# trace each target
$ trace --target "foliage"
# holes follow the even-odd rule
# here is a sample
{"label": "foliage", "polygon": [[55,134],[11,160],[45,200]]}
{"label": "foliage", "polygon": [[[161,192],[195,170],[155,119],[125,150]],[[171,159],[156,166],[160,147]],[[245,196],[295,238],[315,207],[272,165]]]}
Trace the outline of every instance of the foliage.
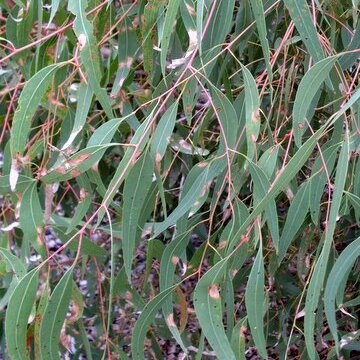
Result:
{"label": "foliage", "polygon": [[1,224],[0,241],[1,297],[0,334],[3,359],[59,359],[66,354],[74,359],[212,358],[224,360],[267,357],[320,359],[351,358],[360,348],[359,312],[360,126],[360,36],[359,1],[253,0],[96,0],[40,1],[9,0],[1,2],[1,61],[0,150],[3,159],[0,178]]}

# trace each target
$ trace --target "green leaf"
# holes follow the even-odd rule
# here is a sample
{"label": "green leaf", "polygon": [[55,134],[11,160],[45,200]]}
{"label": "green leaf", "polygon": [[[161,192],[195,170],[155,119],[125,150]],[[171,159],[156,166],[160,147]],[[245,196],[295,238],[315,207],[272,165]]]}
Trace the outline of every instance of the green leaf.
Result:
{"label": "green leaf", "polygon": [[43,173],[42,181],[46,183],[50,183],[67,180],[75,177],[90,169],[92,166],[102,158],[106,150],[111,146],[117,145],[110,143],[120,125],[124,120],[124,118],[117,118],[107,121],[102,125],[93,133],[88,142],[86,147],[68,158],[63,155],[60,155],[54,165],[44,174]]}
{"label": "green leaf", "polygon": [[88,113],[90,108],[93,96],[93,92],[90,86],[86,84],[80,84],[77,94],[77,105],[74,123],[73,128],[68,139],[62,147],[62,151],[66,149],[72,145],[76,137],[81,131],[83,127],[86,122]]}
{"label": "green leaf", "polygon": [[137,160],[137,161],[130,171],[125,181],[123,196],[124,196],[123,205],[123,220],[122,224],[123,232],[123,254],[126,274],[127,274],[129,282],[131,282],[131,267],[134,254],[134,249],[137,241],[137,237],[141,231],[144,224],[139,223],[141,212],[151,185],[153,176],[154,164],[148,151]]}
{"label": "green leaf", "polygon": [[341,285],[345,282],[349,272],[352,267],[360,254],[360,237],[359,237],[344,249],[336,261],[331,271],[327,280],[327,284],[325,290],[324,298],[325,312],[330,330],[333,338],[334,338],[336,351],[338,356],[340,356],[339,352],[340,348],[339,340],[337,330],[337,325],[335,303],[335,298]]}
{"label": "green leaf", "polygon": [[285,5],[288,9],[291,17],[300,35],[302,40],[307,48],[310,54],[314,59],[315,63],[321,60],[325,57],[324,52],[320,43],[316,29],[313,23],[311,15],[308,4],[306,0],[284,0]]}
{"label": "green leaf", "polygon": [[[172,241],[165,247],[160,266],[160,290],[163,291],[167,289],[172,285],[174,278],[175,269],[178,263],[180,258],[184,252],[188,243],[189,239],[190,231],[176,235]],[[167,321],[167,325],[170,331],[182,349],[186,350],[182,340],[178,329],[174,321]],[[164,300],[162,307],[165,319],[169,319],[173,320],[173,316],[172,299],[168,298],[169,299]]]}
{"label": "green leaf", "polygon": [[43,213],[40,202],[37,188],[37,184],[35,182],[30,185],[24,193],[21,201],[20,210],[20,224],[25,237],[29,241],[34,245],[38,251],[43,246],[41,238],[39,236],[40,232],[39,231],[41,226],[44,224]]}
{"label": "green leaf", "polygon": [[309,111],[312,110],[311,106],[315,107],[317,105],[312,103],[312,101],[319,90],[322,84],[329,75],[330,70],[331,70],[338,58],[338,56],[333,56],[318,62],[305,74],[301,81],[297,91],[293,109],[293,128],[295,140],[298,147],[301,145],[301,138],[311,120],[308,116]]}
{"label": "green leaf", "polygon": [[250,2],[255,19],[258,30],[260,41],[261,47],[264,54],[265,62],[268,75],[270,84],[272,81],[272,68],[270,62],[270,50],[267,35],[265,16],[263,4],[262,0],[252,0]]}
{"label": "green leaf", "polygon": [[175,125],[178,107],[178,101],[176,101],[168,108],[161,118],[157,126],[153,137],[151,143],[151,153],[153,157],[156,162],[160,162],[164,155]]}
{"label": "green leaf", "polygon": [[44,314],[41,322],[40,331],[40,341],[39,346],[41,359],[48,360],[60,359],[59,352],[60,333],[62,328],[71,298],[72,288],[72,279],[74,268],[72,265],[66,272],[53,291],[44,311]]}
{"label": "green leaf", "polygon": [[9,285],[5,294],[3,294],[0,300],[0,309],[3,309],[7,304],[12,294],[20,280],[24,277],[26,273],[26,269],[24,265],[20,259],[14,255],[9,251],[3,248],[0,248],[0,255],[1,259],[5,262],[6,266],[6,271],[14,274],[10,284]]}
{"label": "green leaf", "polygon": [[222,306],[219,288],[226,269],[226,258],[221,260],[202,276],[195,289],[194,294],[194,305],[196,314],[203,332],[209,343],[216,353],[218,359],[223,360],[236,360],[235,356],[225,332],[223,323],[222,322],[223,315],[222,310]]}
{"label": "green leaf", "polygon": [[141,30],[143,39],[142,44],[144,60],[144,70],[151,76],[153,72],[153,55],[154,39],[156,35],[156,21],[157,21],[162,0],[156,0],[147,3],[144,8],[144,23]]}
{"label": "green leaf", "polygon": [[[130,72],[132,63],[134,62],[139,46],[136,35],[136,32],[130,21],[126,21],[128,19],[125,19],[125,22],[123,29],[120,33],[118,37],[118,68],[111,93],[112,98],[113,97],[117,96]],[[153,45],[151,41],[151,46]],[[145,51],[144,54],[145,57]]]}
{"label": "green leaf", "polygon": [[142,360],[145,358],[144,353],[144,343],[146,335],[147,330],[150,325],[153,321],[157,312],[161,307],[164,301],[172,294],[176,287],[176,285],[161,292],[150,301],[146,305],[142,311],[140,316],[136,322],[133,330],[131,346],[132,350],[132,360]]}
{"label": "green leaf", "polygon": [[287,186],[287,185],[303,165],[310,155],[315,145],[318,140],[328,127],[332,126],[355,102],[359,100],[360,96],[360,89],[358,89],[351,97],[347,103],[317,131],[303,144],[291,159],[281,173],[277,177],[267,194],[254,209],[247,219],[245,219],[243,223],[230,242],[228,248],[228,254],[231,252],[235,245],[236,240],[243,234],[251,223],[265,208],[278,193]]}
{"label": "green leaf", "polygon": [[166,13],[163,27],[162,36],[160,40],[161,45],[160,62],[161,66],[161,70],[165,78],[166,59],[169,47],[171,35],[172,35],[179,7],[179,0],[169,0]]}
{"label": "green leaf", "polygon": [[113,114],[110,100],[105,90],[100,85],[101,75],[100,58],[96,39],[93,34],[93,24],[87,19],[85,11],[88,5],[87,0],[70,0],[68,4],[68,9],[75,15],[74,26],[73,24],[74,31],[78,39],[82,64],[88,76],[87,80],[88,80],[91,87],[109,119],[113,118]]}
{"label": "green leaf", "polygon": [[260,115],[260,100],[255,80],[250,72],[246,67],[241,64],[244,79],[245,93],[246,122],[247,151],[248,158],[252,160],[254,158],[256,150],[256,142],[259,135],[261,122]]}
{"label": "green leaf", "polygon": [[218,154],[221,155],[225,153],[229,156],[227,152],[229,148],[231,150],[235,148],[237,140],[237,130],[239,126],[235,110],[233,106],[227,97],[219,90],[209,82],[209,85],[211,89],[211,93],[214,104],[217,110],[218,121],[221,126],[221,138],[218,151]]}
{"label": "green leaf", "polygon": [[60,4],[60,0],[52,0],[51,5],[51,11],[48,23],[51,24],[51,23],[53,20],[56,14],[56,13],[58,10]]}
{"label": "green leaf", "polygon": [[[28,188],[31,183],[37,181],[32,178],[23,175],[19,175],[16,185],[15,190],[15,192],[19,192],[22,193]],[[0,176],[0,194],[2,195],[8,193],[11,191],[9,183],[10,183],[9,175],[4,175],[6,176]]]}
{"label": "green leaf", "polygon": [[181,200],[178,205],[173,211],[163,222],[156,224],[152,238],[156,237],[170,226],[176,223],[176,221],[188,211],[194,204],[200,196],[202,192],[209,182],[223,170],[226,164],[222,159],[217,159],[207,163],[201,163],[197,165],[203,168],[202,172],[196,180],[193,183],[189,191]]}
{"label": "green leaf", "polygon": [[77,177],[77,181],[79,186],[79,196],[80,200],[76,208],[75,212],[67,229],[67,234],[78,225],[86,214],[92,202],[92,198],[91,196],[92,192],[92,188],[89,180],[85,173]]}
{"label": "green leaf", "polygon": [[303,223],[307,213],[309,209],[309,202],[310,190],[311,182],[307,181],[300,187],[293,199],[289,208],[284,226],[279,243],[279,248],[278,263],[281,263],[293,239]]}
{"label": "green leaf", "polygon": [[266,342],[264,332],[264,323],[263,319],[265,307],[264,306],[265,301],[264,290],[265,283],[264,266],[262,250],[262,246],[260,242],[260,246],[249,276],[245,294],[245,303],[247,311],[248,322],[255,345],[261,357],[267,359]]}
{"label": "green leaf", "polygon": [[18,284],[9,300],[5,320],[5,330],[7,349],[8,353],[13,360],[25,360],[30,359],[27,349],[27,330],[28,320],[36,298],[38,284],[39,268],[36,268],[23,277]]}
{"label": "green leaf", "polygon": [[246,335],[246,331],[245,333],[247,322],[247,318],[245,317],[238,322],[234,328],[231,340],[231,345],[237,360],[244,360],[246,359],[245,355]]}
{"label": "green leaf", "polygon": [[[133,160],[135,155],[142,152],[149,138],[149,133],[150,129],[149,125],[152,121],[153,117],[153,113],[152,112],[140,126],[139,126],[131,140],[130,144],[133,145],[128,147],[112,179],[104,196],[102,204],[102,208],[108,207],[112,201],[115,194],[121,185],[124,179],[134,164]],[[105,210],[101,209],[98,215],[98,223],[99,225],[105,214]]]}
{"label": "green leaf", "polygon": [[309,357],[312,359],[316,359],[316,351],[314,343],[315,312],[318,307],[319,300],[321,291],[323,287],[326,270],[334,233],[343,193],[345,184],[348,166],[349,144],[349,139],[347,131],[346,134],[346,139],[342,146],[336,171],[336,175],[334,189],[329,217],[327,227],[324,236],[324,244],[320,255],[315,265],[313,273],[309,285],[306,298],[305,309],[305,313],[306,313],[304,326],[305,334],[305,340]]}
{"label": "green leaf", "polygon": [[[251,174],[252,179],[254,183],[254,204],[256,205],[265,197],[268,192],[270,188],[270,184],[265,174],[262,169],[255,165],[253,162],[249,161],[249,166]],[[272,240],[275,248],[278,253],[279,246],[279,231],[278,224],[277,211],[276,204],[274,200],[270,200],[268,204],[265,209],[265,213],[267,220]]]}
{"label": "green leaf", "polygon": [[15,159],[19,156],[23,156],[26,146],[31,126],[32,119],[38,107],[40,102],[49,86],[53,76],[56,72],[59,69],[67,64],[66,62],[47,66],[36,73],[26,84],[20,96],[12,124],[12,135],[10,139],[10,143],[12,158]]}

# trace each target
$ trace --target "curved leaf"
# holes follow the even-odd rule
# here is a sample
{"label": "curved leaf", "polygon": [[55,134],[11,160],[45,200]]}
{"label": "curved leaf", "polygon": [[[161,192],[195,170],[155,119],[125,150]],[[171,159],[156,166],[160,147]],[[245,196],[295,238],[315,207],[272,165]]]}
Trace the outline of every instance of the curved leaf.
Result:
{"label": "curved leaf", "polygon": [[141,212],[151,185],[154,167],[152,159],[148,151],[141,156],[130,171],[125,181],[124,189],[123,214],[123,220],[122,224],[123,232],[123,253],[125,269],[129,282],[131,282],[131,268],[137,237],[144,224],[139,223]]}
{"label": "curved leaf", "polygon": [[23,277],[18,284],[9,300],[5,321],[5,332],[6,336],[7,350],[11,358],[15,360],[25,360],[30,359],[27,347],[27,330],[28,320],[32,310],[36,297],[38,284],[39,268],[36,268]]}
{"label": "curved leaf", "polygon": [[266,343],[264,333],[264,323],[263,319],[265,298],[264,293],[265,279],[263,257],[261,243],[256,257],[249,276],[245,294],[245,303],[247,311],[247,317],[253,339],[257,349],[262,358],[267,358]]}
{"label": "curved leaf", "polygon": [[60,68],[67,64],[66,62],[47,66],[36,73],[26,84],[20,96],[12,124],[10,143],[12,158],[14,159],[18,156],[23,156],[29,134],[32,119],[39,105],[39,104],[50,84],[52,77],[56,72]]}
{"label": "curved leaf", "polygon": [[195,311],[202,329],[209,343],[216,353],[218,359],[223,360],[236,360],[235,356],[225,332],[222,320],[223,316],[221,299],[219,289],[220,284],[226,270],[227,258],[221,260],[202,276],[195,289],[194,294],[194,303]]}
{"label": "curved leaf", "polygon": [[68,269],[55,288],[46,306],[41,323],[40,330],[39,350],[41,359],[46,360],[52,360],[56,359],[60,360],[59,351],[60,334],[70,302],[72,290],[72,276],[74,268],[73,266]]}
{"label": "curved leaf", "polygon": [[336,351],[339,357],[339,340],[337,331],[337,327],[335,303],[335,299],[337,294],[340,287],[346,280],[349,271],[352,267],[360,254],[360,236],[358,238],[345,248],[345,249],[340,255],[332,269],[327,280],[327,284],[325,290],[324,298],[325,312],[330,330],[335,341],[335,345]]}

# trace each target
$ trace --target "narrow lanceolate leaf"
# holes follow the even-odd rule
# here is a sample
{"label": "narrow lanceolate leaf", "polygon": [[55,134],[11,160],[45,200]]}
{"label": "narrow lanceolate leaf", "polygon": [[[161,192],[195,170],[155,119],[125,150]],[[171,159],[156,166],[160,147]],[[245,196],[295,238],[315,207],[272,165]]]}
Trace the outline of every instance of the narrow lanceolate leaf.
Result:
{"label": "narrow lanceolate leaf", "polygon": [[114,97],[118,94],[122,87],[127,77],[130,72],[132,63],[135,59],[139,46],[137,39],[136,32],[130,21],[126,21],[124,27],[120,33],[118,37],[118,68],[111,93],[111,96]]}
{"label": "narrow lanceolate leaf", "polygon": [[18,156],[23,156],[31,127],[31,122],[40,102],[49,86],[53,76],[60,67],[66,65],[66,63],[58,63],[46,67],[37,72],[26,84],[20,96],[12,124],[10,143],[12,158],[14,159]]}
{"label": "narrow lanceolate leaf", "polygon": [[325,170],[323,166],[323,160],[326,164],[326,169],[328,173],[332,173],[337,157],[338,148],[340,144],[337,143],[322,151],[322,156],[318,155],[317,159],[315,161],[312,171],[310,190],[310,200],[309,204],[311,217],[314,224],[317,225],[319,221],[319,217],[321,205],[321,200],[323,193],[324,186],[327,182],[327,178]]}
{"label": "narrow lanceolate leaf", "polygon": [[169,0],[167,7],[163,29],[161,41],[160,40],[161,46],[161,52],[160,56],[161,70],[164,75],[165,75],[166,60],[170,42],[170,39],[173,32],[175,22],[179,7],[179,0]]}
{"label": "narrow lanceolate leaf", "polygon": [[45,308],[40,328],[40,340],[39,347],[41,358],[43,360],[60,360],[59,351],[60,334],[70,302],[72,290],[72,277],[74,268],[73,266],[68,269],[55,288]]}
{"label": "narrow lanceolate leaf", "polygon": [[32,183],[27,189],[24,193],[21,201],[20,210],[20,224],[24,234],[25,238],[29,241],[38,249],[42,244],[39,237],[39,230],[41,225],[43,225],[43,212],[41,207],[36,183]]}
{"label": "narrow lanceolate leaf", "polygon": [[76,16],[74,22],[74,31],[78,39],[79,47],[82,63],[87,75],[87,80],[104,110],[107,116],[111,119],[113,116],[110,100],[105,90],[100,85],[100,81],[102,76],[101,72],[99,51],[98,50],[96,38],[93,34],[93,27],[91,22],[86,17],[86,13],[85,11],[88,5],[87,0],[70,0],[68,6],[69,10]]}
{"label": "narrow lanceolate leaf", "polygon": [[348,102],[315,133],[303,144],[291,159],[286,167],[277,177],[266,195],[259,203],[252,212],[245,220],[234,236],[234,237],[229,243],[227,255],[231,252],[236,244],[236,240],[243,234],[251,223],[265,208],[270,202],[281,190],[285,188],[291,180],[301,168],[310,155],[316,143],[326,130],[336,122],[354,103],[358,101],[360,97],[360,89],[358,89],[351,97]]}
{"label": "narrow lanceolate leaf", "polygon": [[258,92],[255,80],[250,72],[245,66],[241,65],[243,74],[245,90],[246,126],[247,148],[247,155],[250,160],[254,159],[256,148],[256,142],[259,135],[260,129],[260,101]]}
{"label": "narrow lanceolate leaf", "polygon": [[153,321],[157,312],[161,307],[163,303],[175,290],[176,285],[161,292],[146,305],[142,311],[140,317],[136,322],[133,331],[131,344],[132,354],[132,360],[141,360],[145,359],[144,352],[144,343],[146,335],[148,328]]}
{"label": "narrow lanceolate leaf", "polygon": [[85,173],[77,177],[77,181],[79,186],[79,198],[80,200],[76,208],[75,212],[67,229],[67,233],[74,229],[81,221],[86,214],[91,204],[92,200],[91,193],[92,195],[92,188],[89,180]]}
{"label": "narrow lanceolate leaf", "polygon": [[[179,261],[180,257],[183,253],[189,240],[190,231],[175,236],[171,243],[165,247],[165,248],[160,265],[160,289],[161,291],[165,290],[171,286],[173,282],[174,277],[175,269]],[[172,299],[168,297],[163,303],[162,308],[165,319],[169,319],[173,320],[173,312]],[[180,336],[179,331],[174,321],[167,321],[168,327],[174,337],[181,347],[186,349]]]}
{"label": "narrow lanceolate leaf", "polygon": [[280,264],[288,249],[293,239],[303,223],[307,213],[309,209],[309,201],[311,182],[308,181],[300,187],[291,203],[290,207],[287,214],[286,220],[281,236],[279,243],[279,248],[278,263]]}
{"label": "narrow lanceolate leaf", "polygon": [[158,124],[151,142],[151,153],[156,162],[160,162],[164,155],[168,144],[169,143],[169,139],[173,131],[175,124],[177,113],[178,105],[178,101],[175,101],[166,111],[163,115]]}
{"label": "narrow lanceolate leaf", "polygon": [[[138,153],[142,152],[149,139],[149,132],[150,128],[149,125],[154,117],[152,112],[140,126],[139,126],[131,140],[130,144],[133,145],[128,147],[110,183],[106,192],[102,203],[102,207],[108,207],[112,201],[115,194],[124,180],[124,179],[129,172],[133,165],[134,161],[132,160]],[[105,214],[105,210],[101,209],[98,215],[98,223],[99,225]]]}
{"label": "narrow lanceolate leaf", "polygon": [[301,38],[315,62],[322,60],[325,56],[321,45],[319,40],[317,31],[312,20],[311,14],[309,8],[309,6],[306,0],[283,0],[297,29],[301,37]]}
{"label": "narrow lanceolate leaf", "polygon": [[[266,195],[270,188],[270,184],[265,174],[262,169],[257,166],[253,162],[249,161],[249,166],[251,174],[252,179],[254,183],[254,204],[257,205]],[[277,211],[276,207],[275,200],[271,200],[265,210],[267,221],[269,227],[272,240],[275,248],[278,253],[279,241],[279,231],[277,215]]]}
{"label": "narrow lanceolate leaf", "polygon": [[204,16],[205,0],[198,0],[196,4],[196,23],[197,39],[199,50],[200,55],[202,55],[202,38],[203,28]]}
{"label": "narrow lanceolate leaf", "polygon": [[86,148],[76,153],[68,158],[62,155],[59,156],[57,161],[44,175],[43,173],[42,181],[49,183],[71,179],[81,174],[91,168],[91,166],[101,159],[106,150],[111,146],[112,146],[111,141],[120,125],[124,120],[123,118],[108,120],[93,133],[88,142]]}
{"label": "narrow lanceolate leaf", "polygon": [[219,125],[221,124],[221,138],[218,151],[218,155],[222,155],[228,151],[234,149],[236,145],[237,139],[237,131],[239,124],[237,120],[237,116],[235,110],[233,106],[227,97],[219,90],[209,82],[209,85],[211,89],[211,95],[213,99],[214,104],[217,110],[217,113]]}
{"label": "narrow lanceolate leaf", "polygon": [[87,117],[90,107],[93,95],[93,89],[88,85],[83,83],[79,86],[78,93],[78,98],[76,111],[74,123],[73,128],[68,139],[64,145],[62,146],[62,150],[64,150],[71,146],[76,137],[81,131],[86,121]]}
{"label": "narrow lanceolate leaf", "polygon": [[7,265],[7,268],[12,271],[16,278],[19,280],[25,276],[26,274],[26,270],[24,265],[22,261],[16,256],[6,249],[2,248],[0,248],[0,256],[1,260],[4,260]]}
{"label": "narrow lanceolate leaf", "polygon": [[314,343],[315,312],[318,306],[320,296],[324,283],[325,274],[329,256],[338,215],[340,207],[346,179],[348,166],[349,144],[349,139],[348,132],[346,132],[346,139],[342,146],[336,171],[336,176],[329,218],[324,237],[324,244],[320,255],[317,261],[310,281],[306,298],[305,311],[306,314],[304,326],[305,332],[305,340],[308,354],[311,360],[316,358],[316,349]]}
{"label": "narrow lanceolate leaf", "polygon": [[156,21],[157,21],[162,0],[156,0],[147,3],[144,8],[144,18],[143,25],[141,29],[142,35],[143,40],[141,45],[142,45],[144,60],[144,70],[150,75],[153,71],[153,53],[154,41],[156,37]]}
{"label": "narrow lanceolate leaf", "polygon": [[19,281],[25,276],[26,272],[25,266],[21,260],[9,251],[3,248],[0,248],[0,258],[6,265],[6,271],[14,274],[10,284],[7,289],[6,293],[1,296],[0,303],[0,310],[2,310],[7,304],[9,300]]}
{"label": "narrow lanceolate leaf", "polygon": [[237,360],[246,360],[245,353],[246,337],[246,333],[247,317],[245,317],[238,322],[234,328],[233,333],[231,339],[231,345],[235,354]]}
{"label": "narrow lanceolate leaf", "polygon": [[51,5],[51,11],[49,21],[49,23],[50,25],[55,16],[60,4],[60,0],[52,0]]}
{"label": "narrow lanceolate leaf", "polygon": [[318,62],[306,73],[301,81],[297,91],[293,109],[293,126],[295,141],[298,147],[301,145],[301,138],[311,120],[308,116],[309,111],[313,110],[311,106],[314,108],[318,104],[312,104],[312,101],[319,90],[322,84],[328,76],[331,69],[338,58],[338,56],[333,56]]}
{"label": "narrow lanceolate leaf", "polygon": [[7,349],[8,353],[13,360],[26,360],[30,359],[27,349],[27,330],[28,320],[36,298],[38,284],[39,268],[33,270],[23,277],[18,284],[9,300],[5,321],[5,330]]}
{"label": "narrow lanceolate leaf", "polygon": [[154,166],[153,161],[149,153],[145,152],[137,161],[129,173],[125,181],[124,190],[123,223],[123,252],[125,269],[129,282],[131,281],[131,266],[138,234],[140,233],[144,224],[140,224],[139,221],[141,213],[146,197],[151,186]]}
{"label": "narrow lanceolate leaf", "polygon": [[188,211],[195,203],[201,195],[202,191],[205,191],[209,183],[218,175],[225,169],[226,163],[221,159],[216,159],[208,163],[204,162],[196,166],[203,167],[203,171],[199,176],[193,183],[189,191],[181,200],[178,205],[168,217],[164,221],[160,223],[156,226],[154,231],[153,238],[157,236],[165,230],[170,226],[176,223],[176,221]]}
{"label": "narrow lanceolate leaf", "polygon": [[227,259],[225,258],[212,267],[200,280],[195,288],[194,297],[194,305],[196,314],[203,332],[209,343],[214,350],[218,359],[221,360],[236,360],[235,356],[225,332],[222,320],[223,316],[222,305],[220,294],[220,284],[225,273],[226,269]]}
{"label": "narrow lanceolate leaf", "polygon": [[262,0],[252,0],[250,2],[256,23],[262,50],[264,54],[265,61],[266,67],[268,73],[270,84],[272,81],[272,70],[270,62],[270,52],[269,43],[267,38],[267,34],[265,16],[263,4]]}
{"label": "narrow lanceolate leaf", "polygon": [[245,298],[245,302],[247,311],[248,321],[253,339],[256,347],[259,353],[263,358],[267,358],[266,343],[264,333],[264,322],[263,318],[264,312],[264,301],[265,303],[264,289],[265,283],[264,266],[262,250],[262,246],[260,245],[257,255],[250,273],[246,289]]}
{"label": "narrow lanceolate leaf", "polygon": [[324,296],[325,312],[330,330],[335,341],[335,345],[336,351],[339,357],[339,348],[340,350],[339,337],[337,331],[336,311],[335,304],[335,299],[340,287],[345,282],[348,275],[349,271],[352,267],[360,254],[360,237],[355,240],[344,250],[336,261],[330,273],[328,278]]}

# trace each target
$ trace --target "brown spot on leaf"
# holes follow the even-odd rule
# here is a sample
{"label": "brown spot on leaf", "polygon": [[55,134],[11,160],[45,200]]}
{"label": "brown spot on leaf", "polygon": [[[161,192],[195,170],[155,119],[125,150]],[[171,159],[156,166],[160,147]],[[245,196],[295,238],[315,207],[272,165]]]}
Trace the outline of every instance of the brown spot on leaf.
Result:
{"label": "brown spot on leaf", "polygon": [[76,169],[71,171],[71,176],[74,178],[80,175],[81,174],[80,170]]}
{"label": "brown spot on leaf", "polygon": [[220,295],[218,285],[214,284],[213,284],[209,287],[208,292],[210,297],[214,299],[219,299],[220,297]]}
{"label": "brown spot on leaf", "polygon": [[166,321],[167,325],[170,327],[176,327],[176,325],[174,321],[174,317],[172,313],[171,313],[167,316]]}
{"label": "brown spot on leaf", "polygon": [[91,154],[82,154],[76,158],[70,159],[67,161],[67,165],[70,167],[74,167],[80,164],[91,157]]}
{"label": "brown spot on leaf", "polygon": [[260,120],[260,112],[258,108],[257,111],[256,109],[253,113],[252,111],[251,117],[252,121],[257,122]]}

